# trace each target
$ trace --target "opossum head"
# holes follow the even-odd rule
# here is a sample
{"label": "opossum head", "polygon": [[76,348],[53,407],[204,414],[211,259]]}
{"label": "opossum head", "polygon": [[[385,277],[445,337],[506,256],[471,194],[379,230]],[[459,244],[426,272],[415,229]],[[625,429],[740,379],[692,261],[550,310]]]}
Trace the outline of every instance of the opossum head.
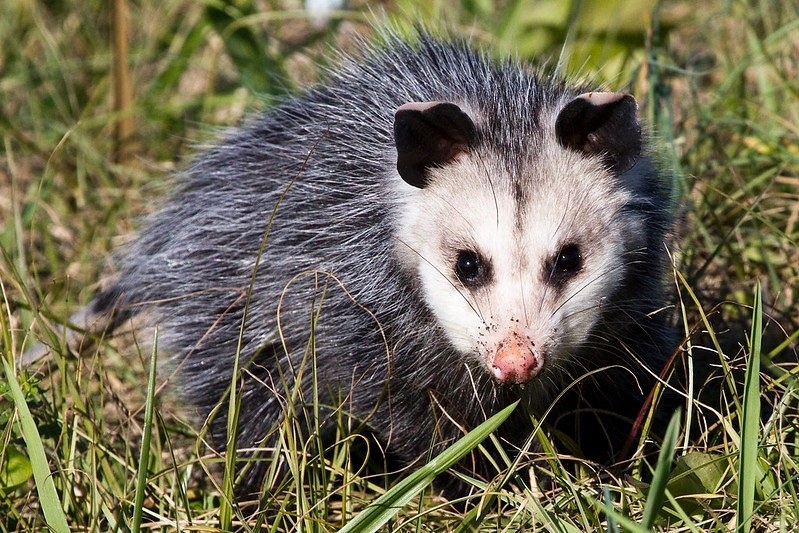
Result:
{"label": "opossum head", "polygon": [[566,98],[539,112],[533,128],[509,123],[527,136],[510,149],[495,142],[479,110],[451,102],[408,103],[396,110],[394,127],[401,202],[397,233],[397,253],[403,266],[420,282],[425,301],[452,346],[468,359],[475,360],[501,384],[524,384],[543,380],[547,373],[565,367],[577,349],[596,341],[596,330],[605,306],[610,305],[638,250],[645,246],[643,220],[626,208],[636,187],[625,186],[625,180],[644,179],[629,171],[639,157],[642,143],[634,99],[627,94],[593,93]]}

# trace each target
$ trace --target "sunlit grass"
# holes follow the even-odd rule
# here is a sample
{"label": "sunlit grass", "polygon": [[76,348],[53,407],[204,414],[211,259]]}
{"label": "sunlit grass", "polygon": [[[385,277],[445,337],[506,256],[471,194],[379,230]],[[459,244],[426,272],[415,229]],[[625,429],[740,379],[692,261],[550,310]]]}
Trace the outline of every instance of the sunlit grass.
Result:
{"label": "sunlit grass", "polygon": [[[113,93],[110,2],[45,2],[9,0],[0,19],[0,339],[6,379],[0,383],[0,513],[0,531],[41,530],[46,526],[96,530],[124,530],[136,524],[173,530],[216,528],[336,531],[382,497],[402,504],[381,527],[416,531],[469,530],[638,531],[790,531],[799,527],[797,347],[799,312],[799,7],[792,1],[711,3],[703,9],[679,0],[643,6],[639,17],[605,17],[601,2],[460,2],[400,2],[390,17],[426,16],[495,50],[560,65],[560,71],[636,93],[668,165],[675,168],[682,221],[674,236],[678,321],[686,340],[675,360],[694,393],[679,412],[661,457],[639,453],[625,472],[608,471],[551,454],[497,458],[520,466],[493,480],[477,480],[469,508],[451,507],[431,489],[416,485],[401,495],[403,477],[364,466],[363,455],[372,443],[348,432],[353,423],[342,410],[335,447],[327,453],[288,416],[280,427],[279,448],[261,452],[289,463],[290,477],[270,470],[258,505],[244,508],[232,492],[232,459],[205,447],[203,431],[166,392],[147,389],[151,339],[145,334],[112,344],[100,339],[79,358],[67,352],[61,335],[53,328],[90,299],[110,269],[105,258],[135,230],[137,217],[154,209],[169,187],[166,176],[203,142],[284,93],[319,78],[319,65],[330,64],[328,46],[347,47],[351,33],[369,32],[365,11],[339,12],[324,29],[309,25],[296,5],[261,13],[247,0],[225,9],[184,1],[131,3],[130,68],[133,90],[133,159],[117,164]],[[14,364],[36,339],[55,346],[51,357],[25,370]],[[142,453],[143,421],[148,420],[149,452]],[[545,434],[534,436],[550,451]]]}

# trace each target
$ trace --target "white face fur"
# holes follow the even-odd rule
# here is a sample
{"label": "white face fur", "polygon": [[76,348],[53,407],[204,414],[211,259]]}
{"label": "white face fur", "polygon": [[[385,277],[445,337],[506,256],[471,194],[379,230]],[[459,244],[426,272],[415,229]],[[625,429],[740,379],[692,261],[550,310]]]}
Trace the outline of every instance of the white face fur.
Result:
{"label": "white face fur", "polygon": [[562,147],[554,136],[554,116],[544,136],[543,144],[514,170],[518,191],[499,158],[480,149],[462,154],[445,166],[431,170],[429,184],[421,190],[400,182],[404,198],[396,248],[405,266],[415,272],[422,285],[425,300],[453,347],[466,357],[474,359],[501,383],[527,383],[566,360],[588,337],[600,316],[603,300],[613,293],[625,274],[625,255],[644,245],[640,221],[618,215],[628,196],[598,159]]}

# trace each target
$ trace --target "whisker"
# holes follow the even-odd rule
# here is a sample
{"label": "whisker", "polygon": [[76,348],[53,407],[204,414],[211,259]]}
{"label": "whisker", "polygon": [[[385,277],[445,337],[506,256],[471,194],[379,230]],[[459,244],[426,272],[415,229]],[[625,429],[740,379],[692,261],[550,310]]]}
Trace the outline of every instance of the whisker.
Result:
{"label": "whisker", "polygon": [[467,297],[451,280],[451,279],[422,254],[403,240],[398,238],[398,241],[403,244],[431,267],[455,289],[464,301],[481,320],[485,323],[483,316],[479,309]]}

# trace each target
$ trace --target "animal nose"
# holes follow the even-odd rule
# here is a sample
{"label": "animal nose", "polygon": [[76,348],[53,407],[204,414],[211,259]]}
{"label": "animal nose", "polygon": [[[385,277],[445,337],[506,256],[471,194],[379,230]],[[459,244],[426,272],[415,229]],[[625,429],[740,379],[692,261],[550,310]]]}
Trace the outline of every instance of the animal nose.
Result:
{"label": "animal nose", "polygon": [[513,333],[500,343],[491,363],[491,371],[498,382],[505,384],[523,384],[529,382],[539,374],[543,366],[544,359],[543,352],[536,347],[533,341],[517,333]]}

